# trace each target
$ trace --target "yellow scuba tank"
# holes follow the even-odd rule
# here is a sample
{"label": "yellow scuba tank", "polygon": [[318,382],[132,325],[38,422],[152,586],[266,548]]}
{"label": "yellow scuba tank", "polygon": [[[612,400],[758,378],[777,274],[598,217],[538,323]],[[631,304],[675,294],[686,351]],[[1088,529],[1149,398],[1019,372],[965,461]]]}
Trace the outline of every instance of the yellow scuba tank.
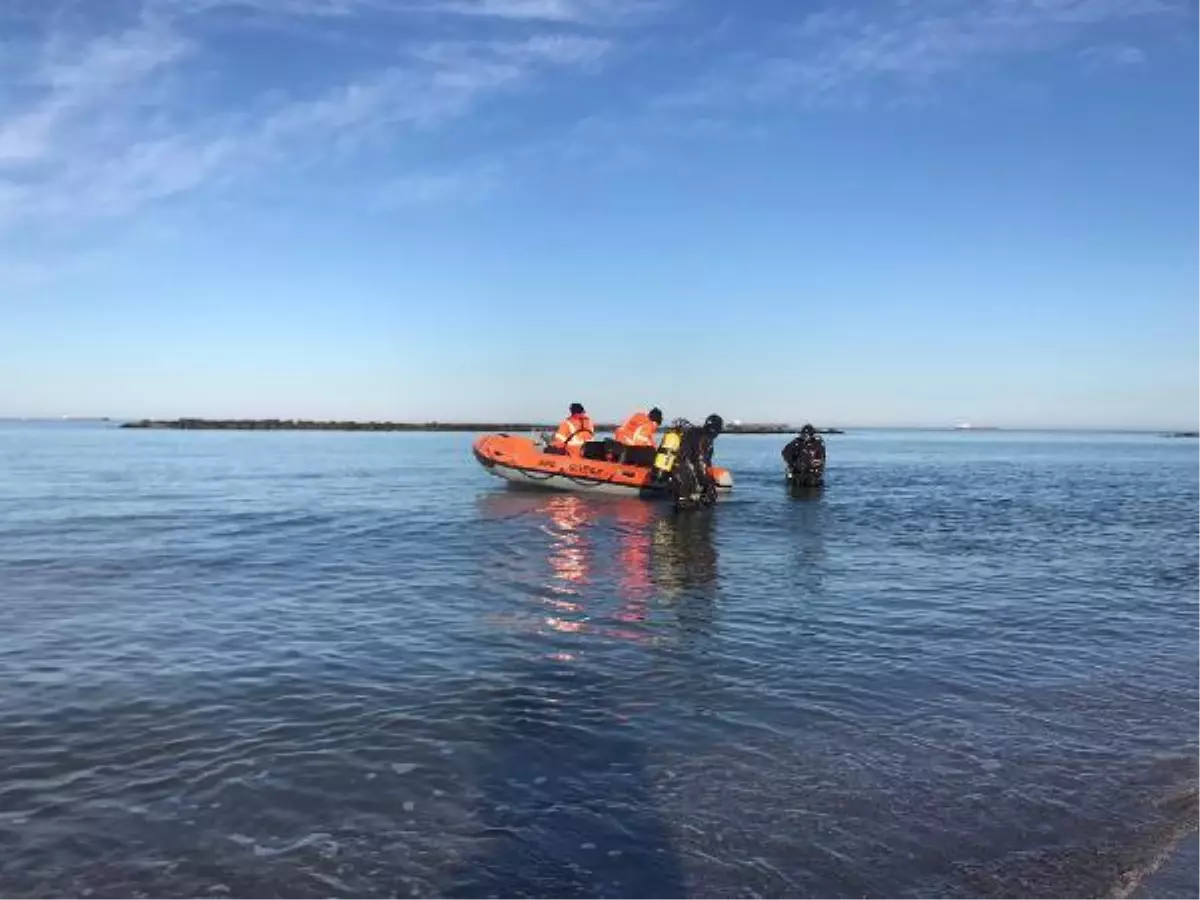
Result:
{"label": "yellow scuba tank", "polygon": [[669,474],[675,464],[681,441],[681,433],[679,429],[673,428],[665,433],[653,463],[653,467],[656,472],[663,475]]}

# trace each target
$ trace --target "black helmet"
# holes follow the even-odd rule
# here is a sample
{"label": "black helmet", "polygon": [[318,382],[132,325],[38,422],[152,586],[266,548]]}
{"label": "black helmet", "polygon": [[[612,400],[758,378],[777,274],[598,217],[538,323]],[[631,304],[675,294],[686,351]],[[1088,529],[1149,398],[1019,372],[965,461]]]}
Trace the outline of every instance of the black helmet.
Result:
{"label": "black helmet", "polygon": [[663,420],[661,409],[654,407],[648,412],[648,418],[656,424],[661,424]]}
{"label": "black helmet", "polygon": [[805,424],[801,429],[800,434],[808,436],[815,435],[815,431],[814,427],[810,424]]}
{"label": "black helmet", "polygon": [[585,410],[582,404],[578,403],[571,403],[570,406],[570,413],[573,415],[577,415],[584,414]]}
{"label": "black helmet", "polygon": [[705,431],[713,435],[720,434],[723,430],[723,420],[719,415],[714,414],[707,416],[703,427]]}

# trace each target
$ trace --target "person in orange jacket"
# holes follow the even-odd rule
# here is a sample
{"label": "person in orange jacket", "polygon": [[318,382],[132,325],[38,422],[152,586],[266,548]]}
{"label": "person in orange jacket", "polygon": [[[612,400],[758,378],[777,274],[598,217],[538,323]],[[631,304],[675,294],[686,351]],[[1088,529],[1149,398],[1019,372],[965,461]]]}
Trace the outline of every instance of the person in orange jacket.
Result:
{"label": "person in orange jacket", "polygon": [[571,403],[570,408],[570,415],[560,423],[550,442],[547,452],[575,456],[581,456],[583,444],[594,437],[595,431],[593,423],[580,403]]}
{"label": "person in orange jacket", "polygon": [[617,443],[627,446],[640,447],[655,447],[657,443],[655,437],[656,427],[662,423],[662,411],[655,407],[650,410],[648,414],[640,411],[634,413],[615,431],[614,436]]}

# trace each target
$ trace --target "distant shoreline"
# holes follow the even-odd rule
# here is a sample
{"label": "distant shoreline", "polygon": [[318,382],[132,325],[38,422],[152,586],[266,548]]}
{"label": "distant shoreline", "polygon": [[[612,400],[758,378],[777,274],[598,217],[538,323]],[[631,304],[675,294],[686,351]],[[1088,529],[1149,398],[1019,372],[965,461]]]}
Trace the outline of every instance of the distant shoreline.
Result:
{"label": "distant shoreline", "polygon": [[[239,420],[211,419],[136,419],[120,416],[8,416],[0,416],[0,424],[61,424],[65,425],[98,424],[121,428],[181,429],[187,427],[214,430],[374,430],[424,432],[487,431],[508,430],[512,431],[553,429],[558,423],[526,423],[374,422],[320,420],[280,420],[278,426],[270,419]],[[854,425],[841,428],[827,427],[815,429],[822,434],[889,432],[953,433],[968,436],[974,433],[989,434],[1137,435],[1179,439],[1200,439],[1200,432],[1188,429],[1132,427],[1002,426],[963,429],[950,425]],[[799,425],[770,423],[727,425],[726,434],[787,434],[799,431]],[[609,431],[615,426],[607,423],[597,427]],[[206,424],[184,426],[185,422]],[[236,423],[260,423],[253,426]]]}
{"label": "distant shoreline", "polygon": [[[189,419],[126,421],[118,427],[133,429],[183,430],[288,431],[372,431],[395,432],[513,432],[553,430],[557,423],[487,423],[431,422],[426,423],[292,420],[261,419],[231,420]],[[727,426],[725,432],[732,434],[789,434],[799,431],[798,427],[778,424],[740,424]],[[611,423],[599,423],[596,431],[613,431],[618,425]],[[817,428],[820,434],[844,434],[843,430],[832,428]]]}

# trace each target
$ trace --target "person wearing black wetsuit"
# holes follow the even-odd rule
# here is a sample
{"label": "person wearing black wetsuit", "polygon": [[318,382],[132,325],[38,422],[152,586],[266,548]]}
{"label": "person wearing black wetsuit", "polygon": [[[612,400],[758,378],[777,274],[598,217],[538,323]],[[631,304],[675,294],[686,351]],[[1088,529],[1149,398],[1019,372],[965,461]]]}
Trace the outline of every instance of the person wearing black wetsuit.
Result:
{"label": "person wearing black wetsuit", "polygon": [[677,503],[699,503],[709,505],[716,500],[716,485],[709,472],[712,462],[715,439],[723,430],[723,418],[714,414],[707,417],[702,427],[688,425],[683,432],[678,453],[678,460],[674,470],[674,484]]}
{"label": "person wearing black wetsuit", "polygon": [[819,484],[823,476],[826,457],[825,445],[811,424],[805,424],[797,437],[787,444],[781,454],[788,468],[789,477],[798,483],[813,485]]}

